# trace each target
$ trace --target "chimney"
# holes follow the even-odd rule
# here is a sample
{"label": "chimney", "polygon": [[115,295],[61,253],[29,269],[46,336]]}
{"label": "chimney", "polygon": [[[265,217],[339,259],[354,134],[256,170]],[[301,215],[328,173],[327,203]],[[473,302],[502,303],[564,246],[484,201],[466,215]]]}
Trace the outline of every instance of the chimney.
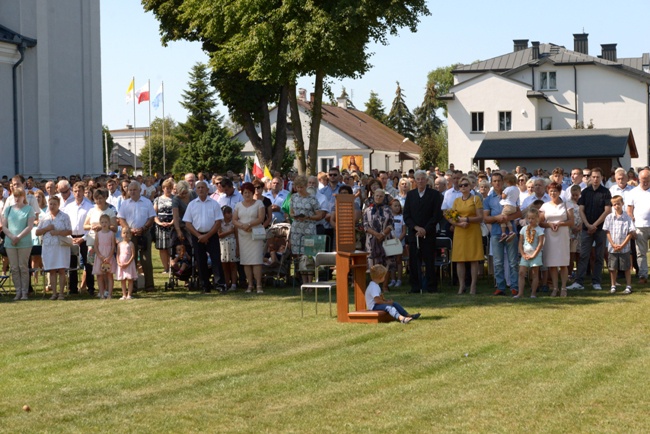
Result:
{"label": "chimney", "polygon": [[539,41],[533,41],[535,42],[531,42],[532,50],[532,59],[535,60],[539,59]]}
{"label": "chimney", "polygon": [[302,88],[299,88],[298,91],[298,100],[304,102],[306,102],[307,98],[307,93],[306,89]]}
{"label": "chimney", "polygon": [[577,52],[587,55],[588,55],[588,34],[584,33],[580,33],[578,34],[573,34],[574,38],[574,51]]}
{"label": "chimney", "polygon": [[341,97],[337,98],[337,104],[339,108],[346,109],[348,108],[348,99],[345,97]]}
{"label": "chimney", "polygon": [[528,47],[528,39],[519,39],[517,40],[513,40],[514,46],[513,52],[514,51],[515,52],[527,49]]}
{"label": "chimney", "polygon": [[611,44],[601,44],[602,53],[600,58],[614,62],[617,62],[617,46],[616,42]]}

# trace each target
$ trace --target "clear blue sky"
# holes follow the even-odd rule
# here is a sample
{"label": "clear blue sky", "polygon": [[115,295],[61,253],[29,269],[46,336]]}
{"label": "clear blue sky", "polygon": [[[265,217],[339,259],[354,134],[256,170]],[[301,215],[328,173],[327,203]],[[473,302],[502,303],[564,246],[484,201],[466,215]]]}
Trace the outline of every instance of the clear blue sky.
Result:
{"label": "clear blue sky", "polygon": [[[337,97],[344,85],[357,108],[364,111],[371,90],[377,92],[388,110],[394,97],[397,80],[401,85],[411,111],[422,102],[428,71],[457,62],[464,63],[490,58],[512,51],[513,38],[559,44],[573,50],[573,33],[589,33],[589,54],[600,55],[600,44],[617,43],[618,57],[638,57],[644,52],[650,52],[650,27],[646,24],[650,5],[647,0],[593,1],[567,1],[549,0],[538,2],[469,0],[464,2],[428,2],[432,15],[423,18],[416,34],[403,29],[397,37],[390,37],[388,46],[371,46],[373,68],[360,79],[332,82],[332,88]],[[178,102],[187,86],[189,70],[195,62],[208,60],[198,43],[175,42],[166,47],[161,46],[157,22],[152,14],[144,12],[139,2],[132,0],[101,0],[102,76],[103,123],[113,130],[133,123],[133,105],[125,103],[126,91],[130,80],[134,75],[136,90],[150,79],[152,98],[161,81],[165,81],[165,115],[183,122],[188,115]],[[148,103],[142,103],[136,109],[137,126],[148,126]],[[299,79],[298,87],[313,91],[313,81],[309,76]],[[152,109],[151,117],[161,116],[162,109]],[[221,114],[227,114],[227,109],[220,105]]]}

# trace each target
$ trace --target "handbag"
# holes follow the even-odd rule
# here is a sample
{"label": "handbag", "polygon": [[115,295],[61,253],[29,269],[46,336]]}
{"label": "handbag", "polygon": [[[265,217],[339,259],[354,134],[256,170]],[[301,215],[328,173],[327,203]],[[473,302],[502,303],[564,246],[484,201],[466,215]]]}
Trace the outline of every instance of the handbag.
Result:
{"label": "handbag", "polygon": [[72,247],[73,243],[73,240],[71,236],[59,236],[59,242],[60,246],[67,247]]}
{"label": "handbag", "polygon": [[266,232],[265,228],[261,225],[252,228],[252,239],[255,240],[265,240],[266,238]]}
{"label": "handbag", "polygon": [[403,252],[403,248],[400,240],[396,238],[394,238],[387,240],[383,241],[382,246],[384,250],[387,257],[401,255]]}

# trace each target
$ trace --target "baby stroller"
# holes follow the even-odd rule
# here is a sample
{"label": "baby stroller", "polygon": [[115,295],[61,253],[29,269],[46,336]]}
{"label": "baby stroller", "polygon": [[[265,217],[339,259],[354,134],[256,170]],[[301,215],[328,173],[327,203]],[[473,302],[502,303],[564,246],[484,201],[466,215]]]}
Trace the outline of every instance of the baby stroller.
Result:
{"label": "baby stroller", "polygon": [[289,246],[289,236],[291,225],[288,223],[277,223],[268,228],[267,235],[266,246],[262,271],[262,278],[264,282],[275,287],[283,286],[288,284],[288,278],[290,274],[291,260],[291,254]]}
{"label": "baby stroller", "polygon": [[175,287],[181,286],[180,282],[184,282],[184,286],[189,290],[194,290],[198,289],[198,284],[195,269],[196,267],[192,250],[189,246],[189,244],[183,244],[188,259],[177,261],[179,244],[175,246],[171,250],[168,279],[165,283],[165,290],[174,290]]}

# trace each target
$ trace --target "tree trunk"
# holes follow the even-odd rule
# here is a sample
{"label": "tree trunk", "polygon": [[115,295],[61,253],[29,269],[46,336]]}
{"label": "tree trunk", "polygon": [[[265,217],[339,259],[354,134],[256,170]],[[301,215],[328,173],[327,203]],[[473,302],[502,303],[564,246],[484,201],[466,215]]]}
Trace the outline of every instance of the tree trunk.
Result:
{"label": "tree trunk", "polygon": [[312,105],[308,158],[308,167],[309,175],[317,175],[318,171],[318,159],[317,155],[318,149],[318,143],[320,127],[320,123],[322,116],[323,78],[324,80],[324,75],[323,71],[316,71],[315,79],[314,98]]}
{"label": "tree trunk", "polygon": [[302,132],[302,124],[300,119],[299,108],[297,103],[296,90],[296,83],[294,82],[289,87],[289,99],[291,118],[292,128],[294,136],[294,145],[299,175],[306,175],[307,167],[305,153],[305,147],[304,138]]}
{"label": "tree trunk", "polygon": [[286,150],[287,136],[287,112],[289,93],[289,87],[285,85],[281,87],[277,109],[276,129],[275,140],[270,167],[270,171],[280,171]]}

